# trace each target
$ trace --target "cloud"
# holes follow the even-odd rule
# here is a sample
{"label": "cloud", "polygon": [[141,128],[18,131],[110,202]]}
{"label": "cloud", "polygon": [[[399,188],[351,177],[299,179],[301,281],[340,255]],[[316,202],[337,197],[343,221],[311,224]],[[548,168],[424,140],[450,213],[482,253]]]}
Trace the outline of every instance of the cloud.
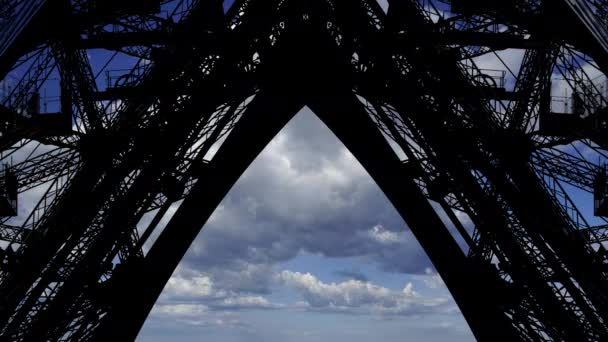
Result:
{"label": "cloud", "polygon": [[274,304],[272,303],[265,298],[261,296],[242,296],[240,297],[234,297],[226,298],[222,301],[218,307],[224,309],[258,309],[262,308],[267,309],[279,308],[282,305]]}
{"label": "cloud", "polygon": [[404,315],[405,316],[431,312],[448,312],[454,310],[454,305],[449,298],[424,298],[414,290],[412,283],[407,283],[401,291],[389,289],[372,283],[356,280],[349,280],[337,283],[325,283],[310,273],[303,273],[284,270],[275,276],[278,282],[299,292],[305,301],[297,302],[296,306],[316,311],[364,314],[374,314],[384,316]]}
{"label": "cloud", "polygon": [[216,290],[213,285],[209,276],[197,275],[187,278],[180,275],[176,276],[172,276],[166,284],[164,294],[169,297],[202,298],[217,298],[226,296],[226,293],[222,290]]}
{"label": "cloud", "polygon": [[157,305],[153,308],[152,313],[156,315],[186,316],[194,317],[202,315],[204,313],[208,312],[208,308],[204,305],[198,304],[160,304],[162,305]]}
{"label": "cloud", "polygon": [[390,231],[386,229],[381,225],[375,225],[369,232],[370,237],[375,241],[379,242],[381,244],[390,244],[399,243],[404,240],[404,234],[398,234],[400,233]]}
{"label": "cloud", "polygon": [[292,287],[301,292],[308,303],[315,307],[328,307],[332,306],[341,307],[358,307],[367,304],[380,303],[384,306],[394,306],[395,299],[391,294],[390,290],[367,282],[363,282],[356,280],[350,280],[339,283],[323,283],[312,274],[288,271],[283,271],[277,275],[277,280],[283,283],[287,286]]}
{"label": "cloud", "polygon": [[[192,325],[216,324],[212,317],[229,313],[233,315],[223,321],[236,323],[251,310],[289,310],[326,313],[337,312],[386,318],[458,311],[446,292],[444,297],[427,298],[419,294],[412,284],[406,284],[400,289],[390,289],[376,284],[358,270],[338,270],[333,273],[345,279],[341,282],[325,283],[312,274],[286,270],[279,272],[284,263],[304,253],[331,258],[358,258],[388,272],[418,275],[414,280],[433,280],[432,276],[426,273],[432,266],[413,235],[383,193],[349,152],[309,110],[292,121],[267,147],[240,179],[214,213],[165,288],[152,317],[174,317],[176,321]],[[289,297],[273,296],[286,291]],[[194,315],[202,315],[201,320],[193,319]]]}
{"label": "cloud", "polygon": [[415,274],[414,279],[422,281],[427,287],[431,289],[435,289],[446,288],[446,286],[443,280],[439,274],[435,271],[428,267],[425,271],[425,275],[416,275]]}
{"label": "cloud", "polygon": [[204,327],[242,327],[248,325],[239,319],[234,313],[226,312],[223,313],[211,312],[207,306],[200,304],[156,304],[153,308],[151,314],[151,318],[157,320],[157,319],[164,320],[169,319],[175,322],[191,326]]}
{"label": "cloud", "polygon": [[[236,291],[229,289],[218,287],[210,275],[194,270],[180,267],[177,271],[170,279],[164,289],[159,301],[160,305],[174,305],[167,307],[177,310],[193,309],[211,311],[235,311],[247,309],[274,309],[282,306],[272,303],[262,296],[249,294],[243,291]],[[179,312],[172,313],[179,316]],[[167,314],[173,314],[170,312],[164,312]]]}
{"label": "cloud", "polygon": [[349,270],[338,270],[333,272],[333,274],[343,278],[350,279],[358,280],[359,281],[366,282],[368,281],[368,277],[360,271],[356,269],[351,269]]}
{"label": "cloud", "polygon": [[226,285],[240,286],[261,293],[268,284],[262,280],[264,268],[293,259],[301,252],[336,258],[363,257],[375,262],[385,271],[423,274],[430,263],[414,237],[383,193],[349,152],[308,109],[292,121],[267,147],[237,183],[210,219],[202,233],[195,242],[185,261],[190,267],[208,270],[217,276],[214,280]]}
{"label": "cloud", "polygon": [[[197,271],[180,267],[167,284],[152,315],[156,317],[163,316],[172,316],[177,320],[192,324],[190,317],[201,316],[206,319],[212,316],[213,312],[222,313],[230,312],[234,313],[243,310],[259,310],[288,309],[321,312],[338,312],[350,314],[359,314],[378,315],[384,317],[417,315],[427,313],[445,313],[458,311],[448,295],[431,298],[424,297],[417,292],[411,282],[406,283],[401,290],[390,289],[366,280],[349,279],[341,282],[325,283],[311,273],[304,273],[287,270],[267,274],[267,278],[272,282],[273,290],[284,288],[294,290],[303,300],[281,303],[273,302],[264,296],[218,288],[210,275]],[[444,282],[429,268],[426,275],[417,276],[414,280],[423,280],[428,287],[439,288]]]}

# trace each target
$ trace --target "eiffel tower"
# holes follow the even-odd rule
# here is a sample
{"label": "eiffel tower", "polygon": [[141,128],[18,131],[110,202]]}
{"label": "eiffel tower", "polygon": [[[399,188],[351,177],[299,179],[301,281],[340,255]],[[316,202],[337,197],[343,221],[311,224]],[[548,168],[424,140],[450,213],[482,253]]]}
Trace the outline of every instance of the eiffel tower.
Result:
{"label": "eiffel tower", "polygon": [[[214,209],[261,150],[303,106],[308,106],[354,154],[405,220],[448,287],[476,338],[481,341],[608,341],[608,185],[605,164],[608,148],[608,0],[388,0],[388,10],[372,0],[238,0],[230,6],[218,0],[1,0],[0,5],[0,240],[0,341],[125,341],[134,340],[168,279]],[[172,206],[179,206],[166,225],[161,223]],[[499,68],[483,68],[491,58]],[[505,59],[520,54],[515,63]]]}

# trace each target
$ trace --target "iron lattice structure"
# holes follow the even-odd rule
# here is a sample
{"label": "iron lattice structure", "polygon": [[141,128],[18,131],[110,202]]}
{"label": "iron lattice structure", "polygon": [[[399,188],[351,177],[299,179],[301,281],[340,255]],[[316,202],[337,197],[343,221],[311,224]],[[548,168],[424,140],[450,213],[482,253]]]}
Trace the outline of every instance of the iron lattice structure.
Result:
{"label": "iron lattice structure", "polygon": [[[304,106],[309,106],[355,155],[409,225],[447,285],[478,340],[541,341],[608,341],[608,257],[603,243],[608,239],[608,194],[604,164],[608,151],[608,84],[604,75],[608,68],[608,0],[514,0],[472,1],[390,0],[387,13],[374,0],[237,0],[225,14],[221,0],[2,0],[0,4],[0,127],[1,170],[0,339],[7,341],[101,341],[134,339],[164,286],[198,232],[230,188],[269,141]],[[171,207],[179,207],[166,225],[160,224]],[[484,69],[490,60],[495,70]]]}

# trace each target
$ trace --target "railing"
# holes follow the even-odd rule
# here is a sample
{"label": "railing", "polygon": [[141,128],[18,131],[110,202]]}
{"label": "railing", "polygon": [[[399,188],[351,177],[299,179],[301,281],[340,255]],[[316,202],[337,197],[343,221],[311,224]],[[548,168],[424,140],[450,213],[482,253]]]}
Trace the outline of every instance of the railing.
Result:
{"label": "railing", "polygon": [[52,53],[47,50],[40,52],[32,61],[28,68],[14,85],[3,85],[3,89],[2,96],[0,98],[0,104],[18,111],[24,111],[27,107],[27,103],[30,99],[32,93],[37,91],[45,80],[47,80],[55,65],[53,62]]}
{"label": "railing", "polygon": [[573,85],[574,89],[568,88],[564,89],[564,95],[551,95],[549,107],[551,113],[577,114],[580,118],[595,114],[599,110],[604,108],[608,103],[608,78],[604,75],[600,75],[594,78],[586,80],[584,79],[567,81],[560,79],[555,79],[552,81],[563,81]]}
{"label": "railing", "polygon": [[145,73],[145,69],[143,68],[136,67],[132,69],[124,69],[108,70],[105,72],[106,80],[106,88],[109,89],[113,88],[126,87],[136,84],[141,81],[142,77]]}
{"label": "railing", "polygon": [[482,69],[472,65],[468,64],[462,64],[466,72],[470,76],[473,81],[480,85],[487,86],[494,88],[505,88],[506,84],[506,70],[490,69]]}
{"label": "railing", "polygon": [[[608,105],[608,78],[604,75],[600,75],[590,80],[583,83],[586,83],[580,86],[575,89],[575,93],[582,94],[582,99],[588,108],[593,104],[599,105],[601,107]],[[584,92],[585,89],[590,89],[594,92],[590,94]],[[595,108],[596,111],[603,108]],[[592,112],[587,114],[593,114]]]}
{"label": "railing", "polygon": [[574,114],[574,110],[572,102],[572,96],[551,96],[549,105],[550,113],[570,114]]}

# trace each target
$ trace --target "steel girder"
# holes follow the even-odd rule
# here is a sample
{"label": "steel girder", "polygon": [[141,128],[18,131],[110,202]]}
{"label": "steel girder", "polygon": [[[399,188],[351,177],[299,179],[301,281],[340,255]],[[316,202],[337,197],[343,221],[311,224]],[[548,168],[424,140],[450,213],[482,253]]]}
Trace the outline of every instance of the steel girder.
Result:
{"label": "steel girder", "polygon": [[[172,272],[216,206],[262,149],[302,106],[308,105],[361,162],[411,228],[449,288],[477,339],[604,341],[607,337],[608,293],[604,224],[590,224],[567,186],[592,191],[595,161],[572,152],[583,144],[601,157],[605,143],[600,126],[569,127],[554,137],[538,130],[552,76],[560,72],[572,87],[591,94],[585,110],[598,118],[608,101],[584,68],[604,63],[604,33],[597,24],[603,5],[589,2],[590,10],[582,14],[569,0],[562,7],[539,1],[495,1],[480,7],[447,10],[434,1],[391,1],[386,16],[373,0],[237,1],[224,16],[221,1],[163,1],[170,15],[158,16],[159,1],[143,1],[138,6],[102,6],[96,1],[40,1],[30,18],[0,27],[0,31],[14,33],[0,55],[0,73],[17,73],[19,86],[4,94],[2,104],[22,125],[1,135],[2,158],[21,157],[13,166],[21,192],[43,187],[38,203],[18,225],[7,218],[0,229],[0,237],[11,244],[3,250],[0,277],[0,336],[14,341],[134,339]],[[40,92],[56,73],[64,109],[74,120],[73,133],[49,137],[41,127],[31,128],[25,115],[33,92]],[[496,89],[498,83],[476,66],[476,58],[510,47],[528,49],[511,89]],[[83,49],[96,47],[139,58],[132,69],[102,87],[96,79],[111,61],[95,72]],[[58,12],[73,19],[73,28],[59,27],[42,35],[31,34]],[[583,41],[560,29],[550,34],[537,21],[572,20]],[[178,210],[166,226],[158,226],[167,209],[183,198]],[[408,159],[399,160],[380,132],[400,146]],[[136,227],[145,213],[157,210],[152,222],[143,230]],[[146,254],[141,248],[156,229],[161,232]],[[204,155],[225,135],[226,139],[210,161]],[[438,218],[443,213],[450,219],[448,225]],[[467,244],[464,250],[456,243],[459,238]]]}

